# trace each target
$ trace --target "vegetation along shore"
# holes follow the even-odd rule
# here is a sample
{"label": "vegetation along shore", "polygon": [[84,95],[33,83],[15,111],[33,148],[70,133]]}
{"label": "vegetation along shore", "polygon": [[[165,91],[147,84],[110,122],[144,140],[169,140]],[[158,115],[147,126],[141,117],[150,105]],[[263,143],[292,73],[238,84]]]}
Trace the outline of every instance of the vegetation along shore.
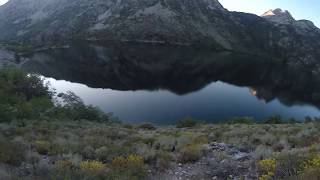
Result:
{"label": "vegetation along shore", "polygon": [[44,84],[42,79],[36,75],[31,75],[13,68],[7,68],[0,71],[0,179],[122,179],[126,180],[139,179],[267,179],[316,179],[320,177],[320,146],[319,142],[320,132],[320,121],[316,118],[307,117],[304,121],[298,122],[293,119],[285,121],[275,115],[260,123],[256,123],[252,118],[245,117],[233,119],[225,123],[207,124],[188,118],[181,120],[174,126],[164,126],[158,127],[148,123],[136,125],[124,124],[95,107],[86,105],[74,93],[58,94],[50,91],[48,85]]}

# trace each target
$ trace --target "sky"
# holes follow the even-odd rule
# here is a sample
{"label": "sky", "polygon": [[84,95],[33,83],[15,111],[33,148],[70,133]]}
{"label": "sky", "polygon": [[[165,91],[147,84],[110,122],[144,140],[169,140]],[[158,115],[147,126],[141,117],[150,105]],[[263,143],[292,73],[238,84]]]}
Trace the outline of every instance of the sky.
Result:
{"label": "sky", "polygon": [[280,8],[284,10],[288,10],[292,15],[295,19],[299,20],[301,19],[305,19],[313,21],[319,28],[320,26],[320,1],[318,0],[219,0],[222,5],[226,8],[231,11],[235,11],[246,12],[255,14],[260,15],[269,10],[272,9]]}
{"label": "sky", "polygon": [[[232,11],[238,11],[252,13],[259,15],[260,15],[267,11],[271,9],[280,8],[287,10],[298,20],[301,19],[305,19],[313,21],[319,28],[320,26],[320,1],[318,0],[219,0],[222,5],[226,8]],[[7,2],[9,0],[0,0],[0,5],[1,5]]]}
{"label": "sky", "polygon": [[0,5],[2,5],[8,1],[9,0],[0,0]]}

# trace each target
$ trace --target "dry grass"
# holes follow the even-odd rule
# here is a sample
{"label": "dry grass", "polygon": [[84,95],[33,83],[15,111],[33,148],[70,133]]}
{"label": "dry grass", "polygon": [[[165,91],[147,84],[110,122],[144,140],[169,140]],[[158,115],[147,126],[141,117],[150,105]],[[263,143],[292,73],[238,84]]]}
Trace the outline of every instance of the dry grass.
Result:
{"label": "dry grass", "polygon": [[[263,159],[271,158],[276,160],[275,177],[289,177],[306,176],[314,174],[320,170],[316,168],[309,171],[299,171],[299,164],[312,160],[311,154],[318,154],[320,145],[319,123],[279,124],[275,125],[265,124],[235,124],[199,125],[191,128],[159,127],[155,129],[137,127],[125,125],[115,125],[95,123],[86,121],[72,122],[50,121],[27,121],[23,127],[19,126],[15,123],[7,124],[0,124],[0,162],[9,167],[22,168],[21,163],[33,167],[33,174],[41,174],[46,177],[57,172],[52,163],[60,167],[66,167],[72,177],[80,177],[88,175],[88,171],[82,175],[82,162],[98,162],[108,167],[114,163],[115,158],[126,158],[135,153],[139,159],[138,163],[124,170],[119,174],[125,174],[133,179],[145,177],[147,168],[163,171],[170,167],[171,162],[178,162],[187,163],[197,161],[203,154],[201,149],[203,145],[212,142],[221,142],[249,149],[253,152],[257,162]],[[113,177],[120,176],[110,167],[107,172],[99,175]],[[22,146],[27,147],[20,151],[11,151],[12,148],[17,149]],[[49,161],[42,161],[45,156]],[[134,170],[133,167],[142,167]],[[14,177],[18,175],[13,173]]]}

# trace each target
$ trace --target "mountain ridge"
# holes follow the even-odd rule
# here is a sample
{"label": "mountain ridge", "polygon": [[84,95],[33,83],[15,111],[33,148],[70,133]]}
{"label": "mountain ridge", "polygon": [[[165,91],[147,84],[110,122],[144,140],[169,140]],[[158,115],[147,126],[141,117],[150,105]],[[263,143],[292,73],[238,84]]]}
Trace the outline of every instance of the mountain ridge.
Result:
{"label": "mountain ridge", "polygon": [[[0,8],[0,41],[10,41],[37,44],[42,45],[64,43],[73,39],[94,40],[109,40],[125,42],[134,42],[205,46],[217,50],[225,50],[259,54],[263,53],[286,59],[292,64],[301,64],[308,65],[319,64],[320,54],[317,50],[320,46],[320,30],[310,21],[297,21],[286,11],[273,12],[274,16],[257,16],[252,14],[237,12],[230,12],[221,5],[218,0],[106,0],[94,0],[90,1],[78,0],[12,0]],[[275,22],[283,16],[291,20],[284,23]]]}

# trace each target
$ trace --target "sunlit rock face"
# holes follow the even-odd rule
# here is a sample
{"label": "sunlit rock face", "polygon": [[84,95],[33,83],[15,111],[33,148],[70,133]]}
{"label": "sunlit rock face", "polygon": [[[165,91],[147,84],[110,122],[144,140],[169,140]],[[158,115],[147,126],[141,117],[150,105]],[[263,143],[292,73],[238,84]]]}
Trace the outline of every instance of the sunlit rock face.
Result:
{"label": "sunlit rock face", "polygon": [[298,33],[303,34],[310,32],[315,32],[319,33],[320,31],[314,24],[313,22],[306,20],[295,20],[289,11],[278,8],[278,9],[273,10],[269,10],[260,16],[269,21],[279,25],[290,25],[294,27],[297,31]]}
{"label": "sunlit rock face", "polygon": [[30,43],[38,45],[52,45],[68,43],[72,39],[93,40],[108,40],[126,42],[154,43],[158,44],[193,45],[209,48],[215,50],[227,50],[255,54],[263,54],[275,56],[286,60],[293,65],[306,65],[318,69],[320,54],[320,33],[318,28],[314,26],[312,22],[304,20],[296,21],[289,12],[278,9],[265,13],[262,17],[251,14],[236,12],[229,12],[216,0],[89,0],[12,0],[0,8],[0,41],[14,41]]}
{"label": "sunlit rock face", "polygon": [[268,20],[276,23],[283,24],[290,24],[296,20],[292,17],[292,16],[289,11],[280,9],[279,8],[274,10],[269,10],[261,16]]}

